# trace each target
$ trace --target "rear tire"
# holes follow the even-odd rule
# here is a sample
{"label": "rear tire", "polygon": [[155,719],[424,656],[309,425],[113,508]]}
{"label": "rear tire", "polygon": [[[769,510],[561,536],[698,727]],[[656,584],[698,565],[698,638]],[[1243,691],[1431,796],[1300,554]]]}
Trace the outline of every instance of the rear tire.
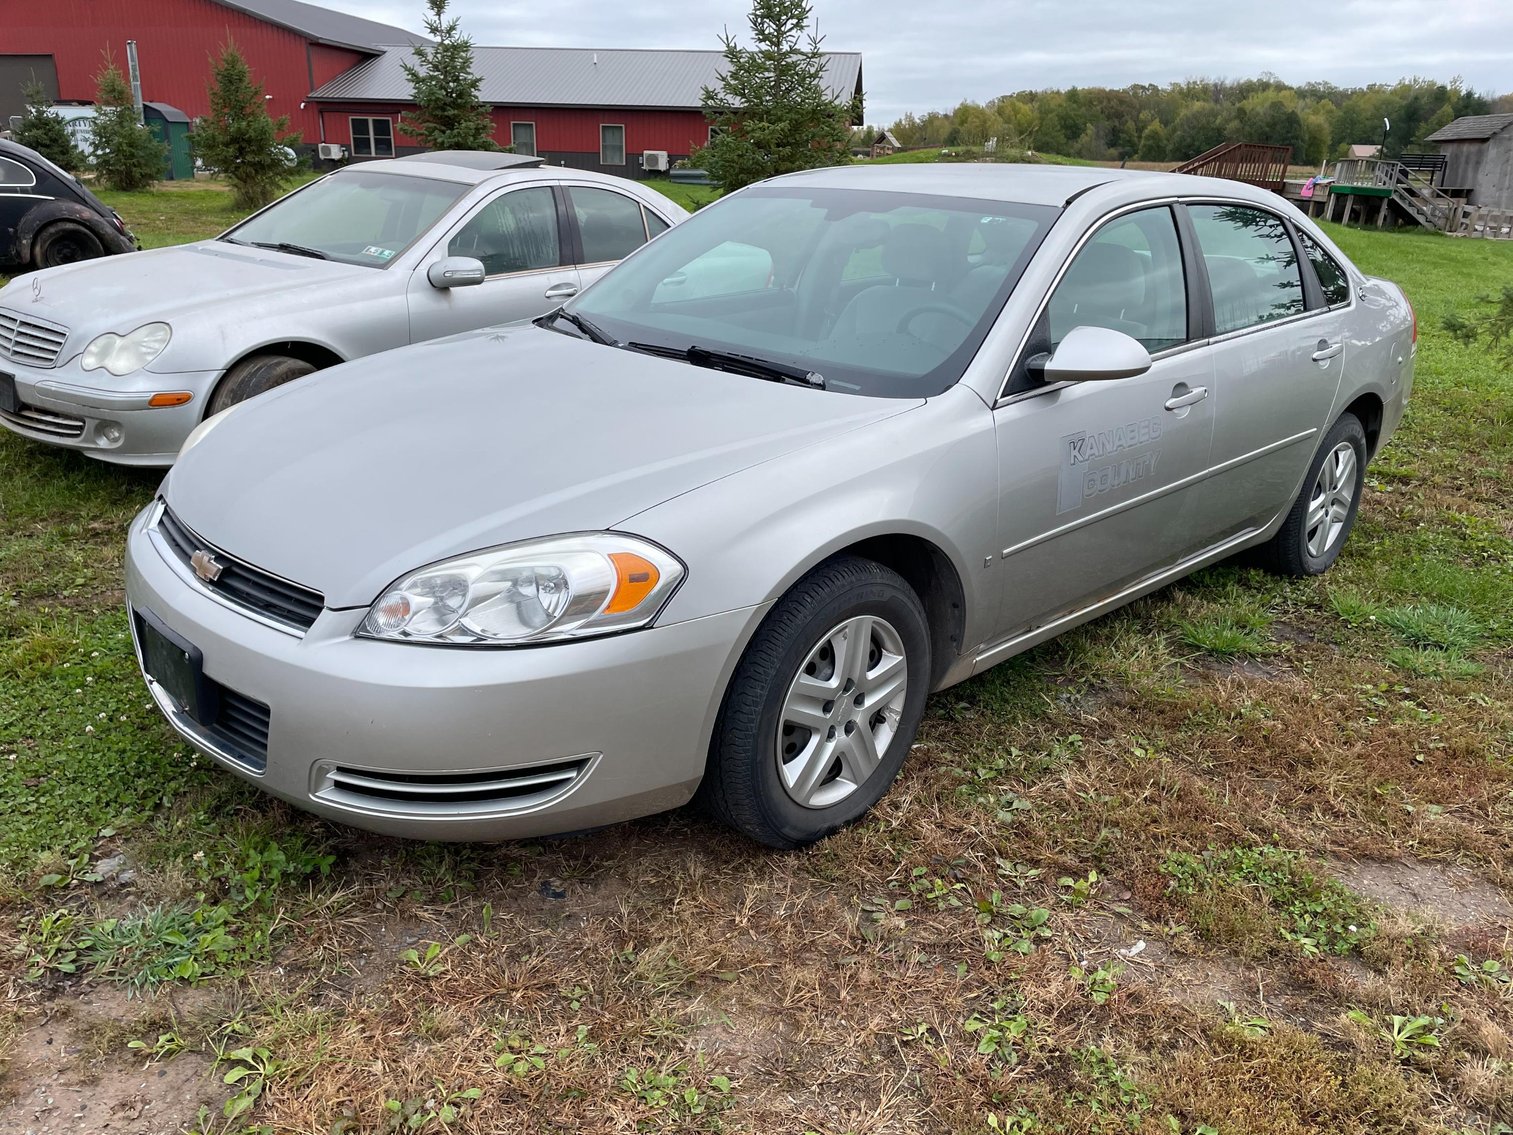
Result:
{"label": "rear tire", "polygon": [[98,237],[85,226],[70,221],[57,221],[47,225],[38,233],[33,242],[32,263],[38,268],[49,268],[96,258],[104,255],[104,246]]}
{"label": "rear tire", "polygon": [[1280,576],[1305,577],[1325,572],[1338,557],[1355,523],[1362,495],[1367,458],[1366,435],[1360,422],[1353,414],[1344,414],[1338,419],[1321,444],[1297,498],[1277,534],[1255,550],[1259,565]]}
{"label": "rear tire", "polygon": [[211,399],[206,417],[289,382],[308,375],[317,369],[314,364],[304,360],[280,355],[263,355],[244,360],[232,367],[219,383]]}
{"label": "rear tire", "polygon": [[792,849],[810,844],[859,819],[886,793],[908,755],[922,717],[930,683],[930,640],[925,612],[917,595],[897,573],[873,561],[849,556],[826,562],[799,581],[769,612],[748,646],[731,679],[717,722],[706,772],[696,799],[705,811],[758,842],[779,849]]}

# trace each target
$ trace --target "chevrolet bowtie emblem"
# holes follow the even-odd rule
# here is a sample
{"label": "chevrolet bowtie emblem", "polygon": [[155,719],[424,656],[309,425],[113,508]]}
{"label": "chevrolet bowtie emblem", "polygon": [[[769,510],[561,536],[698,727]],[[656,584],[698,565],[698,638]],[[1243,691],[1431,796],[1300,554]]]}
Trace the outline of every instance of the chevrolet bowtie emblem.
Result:
{"label": "chevrolet bowtie emblem", "polygon": [[191,566],[197,576],[206,583],[214,583],[222,573],[223,567],[212,554],[204,550],[197,550],[192,553],[190,560]]}

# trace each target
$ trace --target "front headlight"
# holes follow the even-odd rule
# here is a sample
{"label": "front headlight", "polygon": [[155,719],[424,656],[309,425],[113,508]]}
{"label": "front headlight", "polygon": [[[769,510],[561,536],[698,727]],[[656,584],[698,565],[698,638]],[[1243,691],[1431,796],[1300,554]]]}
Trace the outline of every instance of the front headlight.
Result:
{"label": "front headlight", "polygon": [[396,582],[373,604],[358,633],[365,637],[399,641],[444,644],[520,644],[585,637],[645,626],[655,617],[687,572],[682,563],[661,547],[644,540],[615,533],[595,533],[534,540],[453,559],[422,569]]}
{"label": "front headlight", "polygon": [[88,344],[82,355],[81,365],[84,372],[103,368],[114,376],[124,376],[142,368],[159,356],[171,339],[171,328],[167,323],[155,322],[139,327],[123,336],[112,333],[102,334]]}

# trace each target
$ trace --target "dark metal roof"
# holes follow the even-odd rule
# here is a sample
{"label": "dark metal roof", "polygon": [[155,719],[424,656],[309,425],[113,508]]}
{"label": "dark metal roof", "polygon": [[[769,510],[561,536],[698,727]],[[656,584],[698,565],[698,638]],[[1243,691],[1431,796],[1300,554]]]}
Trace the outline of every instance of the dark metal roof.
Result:
{"label": "dark metal roof", "polygon": [[494,151],[438,150],[409,155],[396,160],[436,163],[475,170],[492,171],[541,167],[545,160],[540,157]]}
{"label": "dark metal roof", "polygon": [[430,39],[403,29],[294,0],[213,0],[227,7],[241,11],[258,19],[284,27],[317,42],[346,47],[365,52],[377,52],[390,45],[430,44]]}
{"label": "dark metal roof", "polygon": [[1485,141],[1513,125],[1513,114],[1496,114],[1492,115],[1467,116],[1459,118],[1425,138],[1424,141],[1432,143],[1452,141]]}
{"label": "dark metal roof", "polygon": [[[479,99],[486,104],[504,106],[579,106],[637,108],[700,109],[703,88],[716,86],[725,60],[720,51],[490,47],[473,47],[474,68],[482,80]],[[401,65],[413,61],[413,51],[397,46],[357,66],[318,88],[310,97],[324,101],[411,102],[411,89]],[[827,53],[827,82],[834,97],[847,102],[861,90],[862,60],[860,53]]]}
{"label": "dark metal roof", "polygon": [[189,123],[191,120],[185,112],[167,103],[148,101],[144,101],[143,106],[151,108],[166,122]]}

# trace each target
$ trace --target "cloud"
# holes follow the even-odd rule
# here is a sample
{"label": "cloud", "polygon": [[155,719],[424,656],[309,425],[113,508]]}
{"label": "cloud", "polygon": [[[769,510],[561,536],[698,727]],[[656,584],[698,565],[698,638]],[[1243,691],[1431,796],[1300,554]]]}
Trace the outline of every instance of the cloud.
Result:
{"label": "cloud", "polygon": [[[912,0],[817,0],[814,7],[828,48],[863,52],[868,121],[890,122],[906,111],[949,108],[965,98],[979,101],[1016,90],[1089,85],[1119,87],[1134,83],[1164,84],[1194,77],[1250,77],[1269,71],[1292,83],[1323,80],[1343,85],[1389,82],[1414,74],[1447,81],[1458,74],[1471,88],[1497,94],[1513,88],[1513,3],[1478,0],[1351,0],[1310,7],[1304,15],[1270,0],[1147,0],[1139,4],[1124,0],[960,0],[931,6]],[[629,6],[602,0],[555,0],[549,7],[512,0],[452,0],[451,10],[477,44],[534,46],[716,48],[721,30],[727,26],[745,41],[748,0],[714,0],[700,5],[653,0]],[[420,31],[422,0],[313,0],[330,7]]]}

